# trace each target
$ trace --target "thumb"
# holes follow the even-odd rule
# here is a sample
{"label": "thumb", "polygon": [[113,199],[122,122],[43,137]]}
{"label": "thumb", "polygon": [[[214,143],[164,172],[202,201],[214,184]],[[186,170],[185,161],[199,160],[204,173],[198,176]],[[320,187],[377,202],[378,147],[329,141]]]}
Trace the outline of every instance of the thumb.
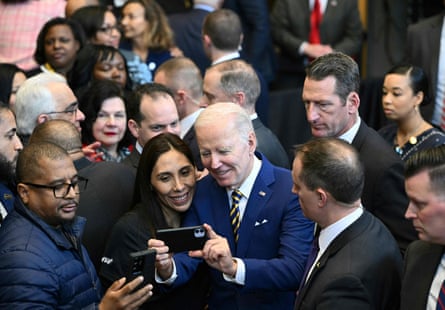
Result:
{"label": "thumb", "polygon": [[127,278],[123,277],[118,280],[114,281],[110,287],[109,286],[109,290],[113,291],[117,291],[118,290],[125,284],[126,279]]}
{"label": "thumb", "polygon": [[213,229],[209,224],[204,223],[203,226],[205,229],[207,233],[207,237],[210,239],[215,239],[219,237]]}

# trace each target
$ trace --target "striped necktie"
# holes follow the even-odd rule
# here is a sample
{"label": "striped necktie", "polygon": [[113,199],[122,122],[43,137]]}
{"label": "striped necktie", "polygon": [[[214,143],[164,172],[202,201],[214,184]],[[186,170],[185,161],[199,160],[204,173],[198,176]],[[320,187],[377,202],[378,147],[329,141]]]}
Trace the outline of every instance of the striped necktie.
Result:
{"label": "striped necktie", "polygon": [[442,286],[441,284],[439,295],[437,299],[437,303],[436,310],[444,310],[445,308],[445,279],[443,283],[442,281]]}
{"label": "striped necktie", "polygon": [[238,242],[239,235],[240,217],[239,204],[240,200],[242,197],[242,193],[237,189],[235,189],[232,193],[231,195],[232,199],[232,205],[230,211],[230,218],[233,231],[234,235],[235,242]]}

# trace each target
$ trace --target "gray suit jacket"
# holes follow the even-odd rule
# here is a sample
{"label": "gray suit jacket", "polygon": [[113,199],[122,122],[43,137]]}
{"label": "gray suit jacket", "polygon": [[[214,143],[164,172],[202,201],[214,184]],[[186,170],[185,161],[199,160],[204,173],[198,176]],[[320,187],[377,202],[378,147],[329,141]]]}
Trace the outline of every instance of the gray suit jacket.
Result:
{"label": "gray suit jacket", "polygon": [[369,213],[365,211],[362,216],[333,240],[316,264],[306,283],[299,292],[295,306],[295,310],[318,309],[340,309],[344,310],[371,309],[398,309],[399,303],[399,295],[402,272],[402,259],[396,243],[387,228],[376,218]]}

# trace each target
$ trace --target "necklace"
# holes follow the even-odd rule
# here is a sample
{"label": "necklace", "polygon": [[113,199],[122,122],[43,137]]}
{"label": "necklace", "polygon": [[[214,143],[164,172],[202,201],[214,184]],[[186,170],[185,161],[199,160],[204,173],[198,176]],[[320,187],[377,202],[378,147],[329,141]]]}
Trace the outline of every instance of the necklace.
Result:
{"label": "necklace", "polygon": [[410,134],[403,135],[403,140],[400,136],[399,129],[396,134],[395,141],[396,147],[400,147],[399,148],[403,147],[406,143],[410,143],[411,145],[415,145],[418,141],[417,137],[419,133],[423,132],[424,119],[421,119],[420,122],[413,131],[412,130]]}

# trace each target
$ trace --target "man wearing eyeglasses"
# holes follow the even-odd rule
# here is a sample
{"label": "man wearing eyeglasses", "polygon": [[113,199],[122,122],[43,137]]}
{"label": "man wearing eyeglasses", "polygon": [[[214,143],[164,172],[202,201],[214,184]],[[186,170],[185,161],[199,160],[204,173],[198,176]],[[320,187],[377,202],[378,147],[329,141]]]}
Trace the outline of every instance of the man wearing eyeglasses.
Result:
{"label": "man wearing eyeglasses", "polygon": [[35,127],[37,125],[51,119],[62,119],[67,120],[74,124],[80,132],[80,122],[85,119],[85,115],[78,108],[77,98],[66,82],[65,78],[58,74],[52,73],[41,73],[26,80],[22,85],[18,91],[15,105],[13,108],[16,114],[17,122],[17,132],[26,146],[28,139]]}
{"label": "man wearing eyeglasses", "polygon": [[101,286],[92,263],[80,241],[84,225],[86,220],[75,215],[79,201],[79,192],[87,185],[87,180],[80,178],[67,152],[57,145],[50,143],[33,143],[22,149],[17,162],[17,189],[20,200],[16,200],[15,209],[4,221],[0,230],[0,285],[2,294],[0,294],[0,308],[16,309],[21,308],[82,309],[88,308],[111,309],[135,309],[150,297],[152,286],[147,285],[132,293],[142,283],[143,278],[139,277],[124,286],[125,278],[118,280],[107,290],[102,298]]}

